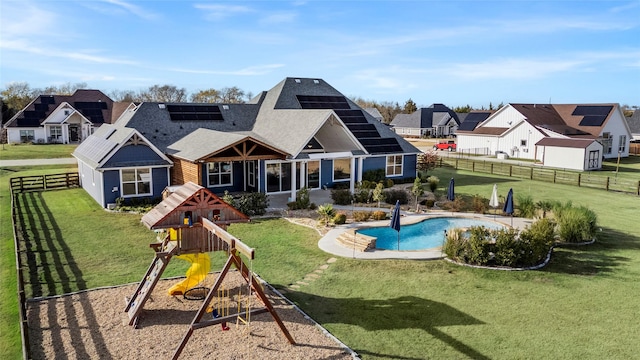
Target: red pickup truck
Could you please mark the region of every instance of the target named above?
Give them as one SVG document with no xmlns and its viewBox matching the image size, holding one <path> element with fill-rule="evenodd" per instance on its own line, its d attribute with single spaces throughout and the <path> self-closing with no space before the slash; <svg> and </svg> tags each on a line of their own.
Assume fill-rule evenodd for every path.
<svg viewBox="0 0 640 360">
<path fill-rule="evenodd" d="M 433 150 L 445 150 L 452 151 L 456 150 L 456 144 L 454 140 L 449 140 L 445 142 L 440 142 L 436 144 L 433 146 Z"/>
</svg>

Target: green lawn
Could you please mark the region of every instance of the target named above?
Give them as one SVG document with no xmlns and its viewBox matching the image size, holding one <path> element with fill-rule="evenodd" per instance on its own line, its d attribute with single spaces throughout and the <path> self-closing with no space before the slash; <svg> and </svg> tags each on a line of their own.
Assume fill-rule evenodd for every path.
<svg viewBox="0 0 640 360">
<path fill-rule="evenodd" d="M 63 158 L 71 157 L 71 153 L 76 149 L 77 145 L 60 144 L 4 144 L 0 146 L 0 160 L 11 160 L 34 159 L 40 159 Z"/>
<path fill-rule="evenodd" d="M 530 194 L 534 200 L 559 200 L 587 206 L 597 212 L 602 229 L 596 244 L 587 247 L 555 249 L 550 265 L 539 271 L 489 271 L 456 266 L 443 261 L 404 261 L 392 260 L 370 261 L 339 259 L 317 280 L 288 294 L 302 309 L 365 359 L 465 359 L 578 359 L 624 359 L 636 357 L 640 350 L 640 330 L 635 316 L 640 305 L 640 225 L 637 220 L 640 213 L 640 197 L 599 190 L 536 182 L 440 168 L 430 172 L 441 179 L 441 193 L 451 177 L 456 178 L 456 193 L 489 197 L 495 182 L 502 196 L 512 187 L 515 194 Z M 139 224 L 140 215 L 111 214 L 104 211 L 81 189 L 23 195 L 20 203 L 33 208 L 22 216 L 33 224 L 32 236 L 41 238 L 41 259 L 50 267 L 30 276 L 43 294 L 65 292 L 80 288 L 139 281 L 150 261 L 152 253 L 147 245 L 154 235 Z M 291 224 L 281 219 L 231 225 L 229 231 L 256 249 L 255 271 L 276 287 L 283 288 L 299 280 L 330 257 L 317 248 L 318 235 L 313 230 Z M 7 178 L 27 173 L 0 171 L 0 207 L 3 220 L 0 229 L 0 274 L 3 278 L 0 317 L 0 358 L 8 359 L 20 357 L 11 227 L 5 219 L 9 219 Z M 173 260 L 165 276 L 185 274 L 186 263 Z M 213 267 L 221 266 L 221 258 L 217 257 Z M 44 172 L 41 168 L 29 174 Z"/>
</svg>

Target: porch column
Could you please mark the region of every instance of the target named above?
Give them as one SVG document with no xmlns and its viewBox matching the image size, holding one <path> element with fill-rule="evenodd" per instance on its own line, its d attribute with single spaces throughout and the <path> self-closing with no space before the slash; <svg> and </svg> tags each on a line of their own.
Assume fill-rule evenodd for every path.
<svg viewBox="0 0 640 360">
<path fill-rule="evenodd" d="M 363 172 L 363 157 L 358 157 L 358 171 L 357 180 L 358 182 L 362 182 Z"/>
<path fill-rule="evenodd" d="M 306 175 L 305 177 L 306 171 L 306 162 L 300 162 L 300 188 L 302 188 L 306 186 Z"/>
<path fill-rule="evenodd" d="M 355 180 L 356 176 L 355 171 L 355 157 L 352 156 L 350 159 L 350 165 L 351 169 L 350 173 L 350 191 L 352 194 L 355 193 Z"/>
<path fill-rule="evenodd" d="M 291 201 L 295 201 L 296 197 L 296 183 L 297 177 L 296 166 L 297 162 L 293 161 L 291 163 L 292 170 L 291 173 L 291 193 L 290 195 Z"/>
</svg>

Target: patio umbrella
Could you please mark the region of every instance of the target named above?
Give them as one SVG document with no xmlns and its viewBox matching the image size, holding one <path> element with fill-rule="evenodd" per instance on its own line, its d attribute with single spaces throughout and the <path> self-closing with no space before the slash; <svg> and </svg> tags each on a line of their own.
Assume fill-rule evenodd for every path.
<svg viewBox="0 0 640 360">
<path fill-rule="evenodd" d="M 398 251 L 400 248 L 400 204 L 398 199 L 395 206 L 395 207 L 392 213 L 390 225 L 391 228 L 397 231 Z"/>
<path fill-rule="evenodd" d="M 447 194 L 447 200 L 452 201 L 454 201 L 455 197 L 454 184 L 454 178 L 451 178 Z"/>
<path fill-rule="evenodd" d="M 494 210 L 494 219 L 495 217 L 495 209 L 499 206 L 499 202 L 497 188 L 497 184 L 494 184 L 492 194 L 490 199 L 489 204 Z"/>
<path fill-rule="evenodd" d="M 511 187 L 506 198 L 503 210 L 505 213 L 511 216 L 511 227 L 513 224 L 513 216 L 514 210 L 513 195 L 513 191 Z"/>
</svg>

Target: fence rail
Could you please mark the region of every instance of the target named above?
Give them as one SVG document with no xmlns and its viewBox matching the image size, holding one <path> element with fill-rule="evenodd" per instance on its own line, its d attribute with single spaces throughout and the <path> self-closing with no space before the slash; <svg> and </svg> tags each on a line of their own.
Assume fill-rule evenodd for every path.
<svg viewBox="0 0 640 360">
<path fill-rule="evenodd" d="M 13 192 L 17 192 L 38 191 L 77 187 L 80 186 L 78 173 L 69 172 L 69 173 L 54 174 L 48 175 L 41 175 L 18 177 L 10 178 L 10 187 Z"/>
<path fill-rule="evenodd" d="M 629 147 L 629 154 L 638 155 L 640 155 L 640 143 L 631 143 Z"/>
<path fill-rule="evenodd" d="M 17 291 L 19 306 L 20 328 L 22 343 L 22 351 L 24 360 L 30 359 L 30 344 L 28 332 L 28 325 L 26 303 L 26 295 L 24 285 L 24 272 L 27 265 L 23 263 L 20 253 L 24 250 L 21 245 L 24 239 L 22 239 L 22 224 L 18 222 L 15 194 L 22 192 L 51 190 L 65 188 L 71 188 L 80 186 L 78 173 L 60 173 L 62 174 L 41 175 L 10 178 L 11 213 L 14 243 L 17 283 Z"/>
<path fill-rule="evenodd" d="M 448 157 L 441 157 L 439 161 L 439 166 L 450 166 L 460 170 L 465 170 L 524 179 L 534 180 L 546 182 L 601 189 L 609 191 L 616 191 L 634 194 L 640 196 L 640 180 L 627 179 L 623 179 L 612 176 L 607 176 L 590 172 L 575 172 L 563 170 L 557 170 L 537 167 L 533 165 L 529 166 L 479 160 Z"/>
</svg>

